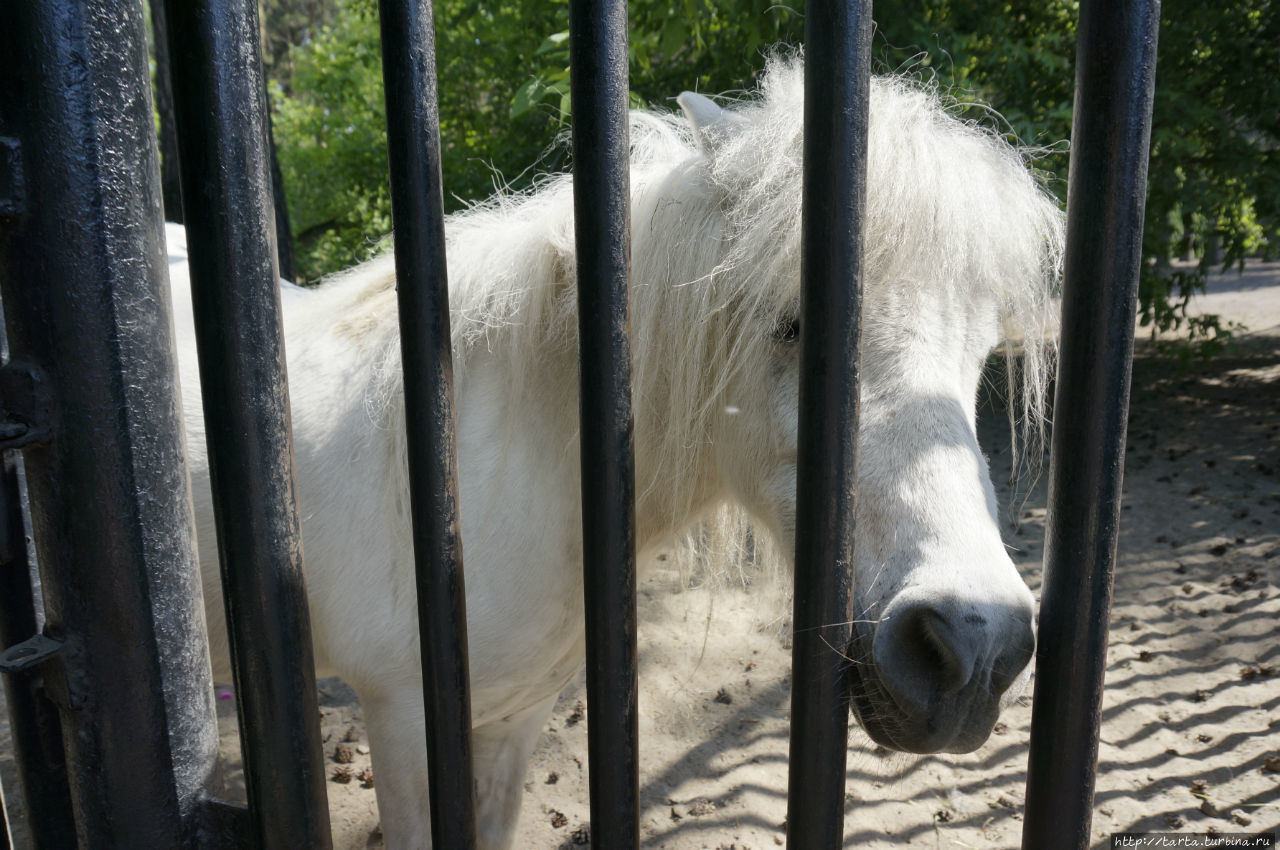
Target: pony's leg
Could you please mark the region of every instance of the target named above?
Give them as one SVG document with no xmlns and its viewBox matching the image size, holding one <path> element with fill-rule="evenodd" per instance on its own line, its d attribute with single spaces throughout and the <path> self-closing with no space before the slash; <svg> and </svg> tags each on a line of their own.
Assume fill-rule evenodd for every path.
<svg viewBox="0 0 1280 850">
<path fill-rule="evenodd" d="M 501 719 L 473 729 L 473 751 L 477 790 L 478 843 L 481 850 L 508 850 L 512 845 L 524 794 L 524 785 L 530 756 L 555 704 L 555 695 L 546 700 Z"/>
<path fill-rule="evenodd" d="M 383 836 L 388 850 L 431 850 L 427 758 L 421 688 L 413 684 L 390 694 L 372 695 L 361 699 L 376 779 L 375 786 Z M 476 780 L 478 845 L 483 850 L 508 850 L 512 846 L 524 792 L 524 782 L 530 755 L 555 705 L 554 697 L 473 730 L 473 760 Z"/>
<path fill-rule="evenodd" d="M 367 695 L 360 693 L 375 775 L 375 790 L 385 844 L 387 850 L 430 850 L 429 808 L 427 756 L 421 687 L 412 679 L 393 691 Z"/>
</svg>

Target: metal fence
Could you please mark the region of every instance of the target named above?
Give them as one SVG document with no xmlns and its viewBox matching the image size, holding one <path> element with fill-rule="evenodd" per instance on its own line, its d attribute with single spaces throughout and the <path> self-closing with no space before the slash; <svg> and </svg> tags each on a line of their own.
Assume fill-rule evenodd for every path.
<svg viewBox="0 0 1280 850">
<path fill-rule="evenodd" d="M 36 847 L 328 847 L 330 842 L 293 477 L 257 14 L 255 0 L 188 0 L 166 4 L 174 87 L 205 414 L 249 801 L 247 808 L 208 796 L 218 751 L 206 640 L 202 633 L 192 515 L 173 360 L 155 137 L 142 0 L 24 0 L 0 4 L 0 271 L 10 350 L 1 373 L 1 660 L 25 802 Z M 1024 845 L 1035 850 L 1088 847 L 1130 372 L 1158 14 L 1157 0 L 1081 3 L 1061 354 L 1052 451 L 1050 507 Z M 788 847 L 799 850 L 842 846 L 848 703 L 842 672 L 812 661 L 812 646 L 849 644 L 863 214 L 871 0 L 815 0 L 807 6 L 801 422 Z M 634 518 L 627 304 L 629 253 L 626 0 L 572 0 L 571 14 L 580 332 L 585 594 L 593 846 L 618 850 L 639 845 Z M 409 462 L 420 609 L 434 612 L 421 633 L 435 847 L 476 846 L 461 545 L 458 534 L 449 332 L 431 5 L 415 0 L 381 0 L 397 272 L 407 418 L 433 427 L 410 429 Z M 21 450 L 42 602 L 36 603 L 15 451 Z"/>
</svg>

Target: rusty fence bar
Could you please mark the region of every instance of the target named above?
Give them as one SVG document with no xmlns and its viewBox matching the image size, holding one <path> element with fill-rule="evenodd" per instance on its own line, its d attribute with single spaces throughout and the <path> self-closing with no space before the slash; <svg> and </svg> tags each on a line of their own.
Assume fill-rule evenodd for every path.
<svg viewBox="0 0 1280 850">
<path fill-rule="evenodd" d="M 790 737 L 787 846 L 795 850 L 842 847 L 849 700 L 845 654 L 851 640 L 856 449 L 859 405 L 859 356 L 870 56 L 872 25 L 870 0 L 819 0 L 806 8 L 805 114 L 802 234 L 801 356 L 798 439 L 792 707 Z"/>
<path fill-rule="evenodd" d="M 1068 217 L 1059 369 L 1054 411 L 1045 556 L 1023 843 L 1025 850 L 1083 850 L 1089 846 L 1111 597 L 1115 564 L 1143 226 L 1159 14 L 1159 0 L 1085 0 L 1081 5 L 1076 62 L 1077 72 L 1068 192 Z"/>
<path fill-rule="evenodd" d="M 253 840 L 255 846 L 327 848 L 331 842 L 295 487 L 277 265 L 257 8 L 255 0 L 170 0 L 166 6 L 170 48 L 182 61 L 173 63 L 173 90 L 208 453 Z"/>
<path fill-rule="evenodd" d="M 454 404 L 434 37 L 431 3 L 415 0 L 381 0 L 380 9 L 401 342 L 424 698 L 426 707 L 432 846 L 461 850 L 476 847 L 476 830 L 462 546 L 460 541 Z"/>
<path fill-rule="evenodd" d="M 45 613 L 43 632 L 7 649 L 1 661 L 7 676 L 31 677 L 37 698 L 58 705 L 71 801 L 51 834 L 33 813 L 40 847 L 177 847 L 196 838 L 204 788 L 215 767 L 217 736 L 203 619 L 174 360 L 144 17 L 139 0 L 0 4 L 0 63 L 4 72 L 0 114 L 0 278 L 12 359 L 3 370 L 4 450 L 22 449 Z"/>
<path fill-rule="evenodd" d="M 633 428 L 628 306 L 630 244 L 627 10 L 626 0 L 570 0 L 571 93 L 573 105 L 574 198 L 579 313 L 580 391 L 584 597 L 586 618 L 589 773 L 592 845 L 613 850 L 639 847 L 637 659 Z"/>
</svg>

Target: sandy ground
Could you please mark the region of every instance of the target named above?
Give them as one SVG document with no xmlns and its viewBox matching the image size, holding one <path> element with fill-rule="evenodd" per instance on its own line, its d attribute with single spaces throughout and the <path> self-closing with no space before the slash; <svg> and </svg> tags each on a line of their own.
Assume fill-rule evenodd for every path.
<svg viewBox="0 0 1280 850">
<path fill-rule="evenodd" d="M 1247 325 L 1234 350 L 1209 363 L 1180 367 L 1140 344 L 1135 373 L 1094 825 L 1099 848 L 1111 832 L 1142 830 L 1246 832 L 1280 830 L 1280 512 L 1280 262 L 1217 278 L 1193 307 Z M 761 580 L 755 587 L 692 585 L 669 562 L 655 564 L 640 580 L 642 840 L 645 847 L 675 850 L 759 850 L 783 844 L 790 658 L 777 587 Z M 1030 710 L 1029 695 L 1006 713 L 992 738 L 978 752 L 963 756 L 910 757 L 879 750 L 858 730 L 850 736 L 845 831 L 847 847 L 1015 848 L 1020 842 Z M 585 846 L 588 816 L 582 681 L 564 693 L 536 751 L 529 774 L 517 848 L 539 850 Z M 328 783 L 337 848 L 382 847 L 373 790 L 360 779 L 370 765 L 359 706 L 340 681 L 321 682 L 326 757 L 331 775 L 349 771 L 350 781 Z M 1040 585 L 1046 481 L 1041 480 L 1006 513 L 1006 540 L 1033 591 Z M 1007 432 L 1002 411 L 986 403 L 980 414 L 980 433 L 1003 504 L 1009 505 Z M 224 754 L 237 761 L 234 719 L 223 701 Z M 0 776 L 13 789 L 6 728 L 0 730 Z M 334 761 L 340 744 L 351 762 Z"/>
</svg>

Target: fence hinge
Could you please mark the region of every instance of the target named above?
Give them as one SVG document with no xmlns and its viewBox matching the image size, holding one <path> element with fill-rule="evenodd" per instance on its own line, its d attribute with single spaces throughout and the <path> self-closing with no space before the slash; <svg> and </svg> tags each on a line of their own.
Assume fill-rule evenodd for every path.
<svg viewBox="0 0 1280 850">
<path fill-rule="evenodd" d="M 74 692 L 68 679 L 66 661 L 69 654 L 67 641 L 38 634 L 22 642 L 14 645 L 0 654 L 0 674 L 38 674 L 42 680 L 41 685 L 46 695 L 56 704 L 67 709 L 79 710 L 84 704 L 83 695 Z"/>
<path fill-rule="evenodd" d="M 39 369 L 12 361 L 0 368 L 0 450 L 19 448 L 28 444 L 47 442 L 51 435 L 52 390 L 48 381 Z"/>
<path fill-rule="evenodd" d="M 23 214 L 26 206 L 25 185 L 22 168 L 21 149 L 18 140 L 11 137 L 0 136 L 0 216 L 17 218 Z"/>
<path fill-rule="evenodd" d="M 44 663 L 62 651 L 65 642 L 39 634 L 11 647 L 0 654 L 0 673 L 7 674 L 22 673 Z"/>
</svg>

